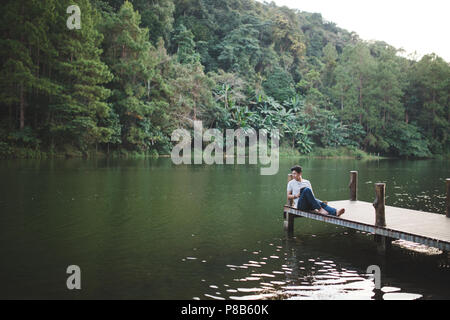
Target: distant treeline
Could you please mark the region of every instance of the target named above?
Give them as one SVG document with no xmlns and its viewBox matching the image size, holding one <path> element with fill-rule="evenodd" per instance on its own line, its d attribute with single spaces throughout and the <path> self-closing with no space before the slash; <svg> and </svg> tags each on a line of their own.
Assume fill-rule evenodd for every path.
<svg viewBox="0 0 450 320">
<path fill-rule="evenodd" d="M 398 50 L 383 42 L 367 42 L 323 19 L 320 14 L 303 12 L 253 0 L 139 0 L 132 1 L 69 0 L 10 0 L 2 2 L 0 54 L 0 157 L 48 155 L 61 153 L 85 155 L 95 150 L 107 153 L 120 150 L 126 152 L 169 153 L 172 147 L 171 134 L 177 128 L 192 129 L 192 120 L 202 120 L 204 128 L 229 128 L 280 129 L 283 145 L 305 154 L 317 148 L 348 147 L 386 155 L 424 157 L 450 153 L 450 114 L 449 110 L 450 64 L 433 53 L 417 61 L 398 56 Z M 67 8 L 74 4 L 81 8 L 81 29 L 70 30 L 67 26 Z"/>
</svg>

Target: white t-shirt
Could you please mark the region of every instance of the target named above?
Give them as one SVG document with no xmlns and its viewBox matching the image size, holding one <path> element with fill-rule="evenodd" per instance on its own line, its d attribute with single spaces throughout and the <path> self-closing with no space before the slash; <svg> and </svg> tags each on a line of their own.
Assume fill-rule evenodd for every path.
<svg viewBox="0 0 450 320">
<path fill-rule="evenodd" d="M 291 191 L 292 193 L 292 195 L 297 195 L 299 194 L 301 189 L 306 187 L 310 188 L 313 194 L 314 195 L 311 184 L 308 180 L 304 179 L 303 178 L 301 182 L 294 179 L 293 178 L 287 185 L 287 192 Z M 295 198 L 297 199 L 294 199 L 294 207 L 297 207 L 299 198 Z"/>
</svg>

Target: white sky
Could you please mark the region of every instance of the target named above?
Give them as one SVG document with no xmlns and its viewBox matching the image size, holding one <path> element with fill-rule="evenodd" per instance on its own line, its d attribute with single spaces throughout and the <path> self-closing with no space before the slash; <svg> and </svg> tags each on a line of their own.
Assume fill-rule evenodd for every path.
<svg viewBox="0 0 450 320">
<path fill-rule="evenodd" d="M 349 31 L 354 31 L 364 40 L 381 40 L 397 48 L 403 48 L 407 54 L 417 52 L 419 59 L 422 55 L 434 52 L 450 63 L 450 0 L 333 0 L 272 0 L 279 6 L 285 6 L 303 11 L 321 13 L 324 20 L 336 23 L 340 27 Z"/>
</svg>

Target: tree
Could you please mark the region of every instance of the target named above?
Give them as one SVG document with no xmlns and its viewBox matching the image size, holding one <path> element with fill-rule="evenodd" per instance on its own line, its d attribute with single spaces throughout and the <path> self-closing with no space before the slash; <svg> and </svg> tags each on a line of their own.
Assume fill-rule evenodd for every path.
<svg viewBox="0 0 450 320">
<path fill-rule="evenodd" d="M 357 121 L 360 125 L 364 126 L 367 136 L 365 142 L 365 148 L 372 144 L 370 129 L 368 125 L 369 110 L 369 106 L 374 104 L 369 98 L 371 80 L 374 74 L 375 60 L 371 55 L 369 49 L 365 43 L 359 43 L 355 45 L 350 45 L 345 48 L 337 67 L 335 71 L 336 84 L 333 88 L 334 96 L 338 102 L 340 107 L 338 113 L 342 119 L 348 123 Z"/>
<path fill-rule="evenodd" d="M 98 125 L 102 120 L 110 117 L 110 106 L 105 102 L 111 91 L 102 86 L 112 80 L 112 76 L 106 64 L 102 62 L 100 58 L 102 51 L 100 47 L 103 37 L 99 31 L 97 23 L 99 16 L 88 0 L 83 0 L 78 2 L 83 15 L 82 28 L 68 31 L 54 32 L 54 41 L 56 49 L 59 53 L 54 66 L 56 72 L 55 76 L 62 89 L 49 106 L 52 116 L 49 124 L 50 136 L 61 144 L 68 141 L 76 145 L 79 149 L 86 151 L 89 146 L 100 143 L 108 143 L 113 133 L 113 129 Z M 69 1 L 59 2 L 57 7 L 59 12 L 64 12 L 68 5 Z M 64 25 L 67 18 L 63 15 L 59 17 L 58 25 Z"/>
<path fill-rule="evenodd" d="M 337 64 L 338 54 L 335 45 L 330 42 L 324 47 L 323 52 L 323 58 L 324 64 L 323 77 L 322 75 L 324 87 L 328 89 L 335 85 L 335 79 L 333 74 Z M 328 94 L 329 90 L 327 90 Z"/>
<path fill-rule="evenodd" d="M 258 31 L 254 29 L 252 25 L 245 24 L 230 32 L 218 46 L 217 49 L 220 53 L 218 60 L 222 69 L 226 71 L 231 71 L 239 74 L 243 76 L 246 75 L 251 77 L 255 72 L 255 66 L 258 64 L 261 57 L 261 51 L 258 39 Z"/>
<path fill-rule="evenodd" d="M 287 100 L 295 95 L 294 83 L 291 75 L 283 69 L 279 67 L 275 67 L 273 71 L 269 73 L 266 80 L 263 82 L 263 86 L 266 93 L 274 98 L 280 102 Z"/>
<path fill-rule="evenodd" d="M 450 79 L 450 65 L 441 58 L 433 54 L 426 55 L 417 63 L 413 66 L 410 79 L 411 81 L 408 91 L 416 100 L 410 100 L 408 107 L 410 120 L 418 123 L 420 127 L 424 128 L 426 137 L 431 141 L 431 148 L 434 153 L 440 153 L 444 151 L 443 149 L 448 147 L 449 141 L 450 120 L 449 105 Z"/>
<path fill-rule="evenodd" d="M 175 30 L 175 34 L 172 38 L 172 43 L 177 49 L 176 53 L 178 58 L 178 62 L 185 64 L 194 64 L 200 62 L 200 55 L 195 51 L 195 47 L 194 36 L 191 31 L 187 29 L 182 23 Z"/>
<path fill-rule="evenodd" d="M 134 10 L 133 5 L 126 0 L 117 14 L 113 13 L 107 16 L 103 29 L 106 35 L 104 59 L 115 76 L 111 88 L 113 93 L 111 100 L 115 111 L 119 116 L 121 124 L 122 142 L 128 149 L 148 150 L 151 145 L 152 127 L 149 120 L 153 110 L 152 106 L 147 99 L 149 95 L 149 83 L 153 73 L 154 62 L 150 58 L 151 45 L 148 39 L 148 29 L 139 27 L 141 20 L 139 13 Z"/>
<path fill-rule="evenodd" d="M 1 21 L 2 38 L 0 42 L 0 69 L 1 73 L 0 82 L 0 103 L 8 108 L 9 127 L 11 131 L 17 128 L 21 130 L 25 129 L 27 108 L 33 109 L 33 105 L 29 102 L 37 93 L 47 95 L 55 94 L 59 89 L 58 85 L 49 79 L 49 75 L 44 73 L 41 67 L 45 60 L 51 58 L 55 53 L 49 38 L 48 33 L 51 24 L 55 22 L 54 10 L 56 5 L 55 1 L 39 2 L 28 0 L 8 1 L 2 6 Z M 17 124 L 13 115 L 18 108 L 19 120 Z"/>
<path fill-rule="evenodd" d="M 214 82 L 206 76 L 200 63 L 192 64 L 180 64 L 174 63 L 171 67 L 171 85 L 173 89 L 173 95 L 171 98 L 171 113 L 175 116 L 174 121 L 181 127 L 185 126 L 186 121 L 191 126 L 193 122 L 204 116 L 213 105 L 212 90 L 214 86 Z"/>
</svg>

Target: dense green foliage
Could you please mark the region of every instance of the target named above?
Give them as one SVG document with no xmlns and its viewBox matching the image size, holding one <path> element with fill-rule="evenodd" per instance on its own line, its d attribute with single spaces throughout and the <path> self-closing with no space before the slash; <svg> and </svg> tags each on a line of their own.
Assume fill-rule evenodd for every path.
<svg viewBox="0 0 450 320">
<path fill-rule="evenodd" d="M 316 148 L 322 149 L 344 147 L 389 155 L 423 157 L 450 152 L 450 112 L 449 108 L 450 64 L 434 54 L 426 55 L 419 62 L 399 56 L 397 49 L 383 42 L 367 42 L 314 14 L 251 0 L 139 0 L 132 1 L 110 0 L 76 0 L 81 12 L 81 29 L 68 30 L 66 8 L 74 3 L 67 0 L 9 0 L 4 3 L 1 13 L 0 68 L 0 156 L 39 156 L 41 152 L 86 155 L 93 150 L 168 153 L 171 148 L 170 135 L 175 128 L 192 129 L 193 120 L 202 120 L 205 128 L 229 128 L 280 129 L 283 144 L 305 154 Z"/>
</svg>

